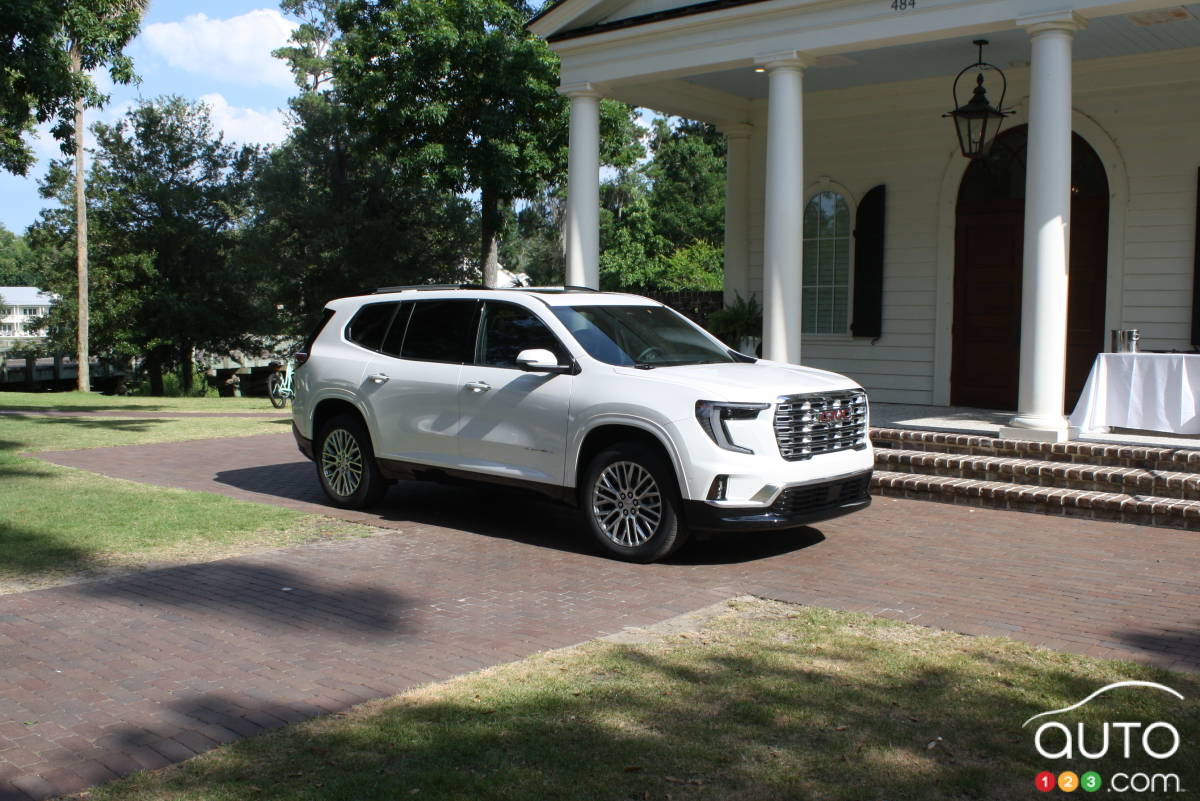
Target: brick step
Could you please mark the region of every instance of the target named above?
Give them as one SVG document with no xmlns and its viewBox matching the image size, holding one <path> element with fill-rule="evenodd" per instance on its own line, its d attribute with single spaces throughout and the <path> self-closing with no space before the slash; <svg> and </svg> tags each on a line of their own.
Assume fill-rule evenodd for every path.
<svg viewBox="0 0 1200 801">
<path fill-rule="evenodd" d="M 904 429 L 874 427 L 869 430 L 872 442 L 879 449 L 894 448 L 976 456 L 1030 459 L 1095 466 L 1136 468 L 1140 469 L 1200 474 L 1200 448 L 1167 448 L 1121 445 L 1074 441 L 1056 443 L 1001 439 L 983 436 Z"/>
<path fill-rule="evenodd" d="M 943 453 L 919 450 L 881 448 L 876 451 L 876 469 L 901 473 L 920 474 L 998 482 L 1007 482 L 1034 486 L 1111 493 L 1130 493 L 1143 496 L 1200 501 L 1200 473 L 1178 472 L 1007 457 Z"/>
<path fill-rule="evenodd" d="M 1034 486 L 1002 482 L 876 470 L 871 481 L 871 490 L 875 495 L 937 501 L 982 507 L 1030 512 L 1059 516 L 1068 516 L 1200 531 L 1200 501 L 1164 498 L 1153 496 Z"/>
</svg>

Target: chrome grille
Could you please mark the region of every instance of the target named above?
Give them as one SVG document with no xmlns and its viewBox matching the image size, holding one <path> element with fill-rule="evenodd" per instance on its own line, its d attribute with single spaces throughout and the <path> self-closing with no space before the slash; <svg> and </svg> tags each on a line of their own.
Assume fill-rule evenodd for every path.
<svg viewBox="0 0 1200 801">
<path fill-rule="evenodd" d="M 859 389 L 841 391 L 792 395 L 779 398 L 774 420 L 774 427 L 781 455 L 788 461 L 804 460 L 816 455 L 865 447 L 867 440 L 867 395 Z"/>
</svg>

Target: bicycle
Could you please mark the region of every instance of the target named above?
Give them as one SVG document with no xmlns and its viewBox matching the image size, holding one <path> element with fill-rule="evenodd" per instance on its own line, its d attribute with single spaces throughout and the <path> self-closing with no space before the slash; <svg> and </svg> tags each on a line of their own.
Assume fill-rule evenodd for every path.
<svg viewBox="0 0 1200 801">
<path fill-rule="evenodd" d="M 289 399 L 294 398 L 294 388 L 293 384 L 294 372 L 294 362 L 291 358 L 287 360 L 286 365 L 275 365 L 275 371 L 268 377 L 267 382 L 268 395 L 273 408 L 282 409 L 287 405 Z M 284 367 L 282 377 L 280 373 L 280 367 Z"/>
</svg>

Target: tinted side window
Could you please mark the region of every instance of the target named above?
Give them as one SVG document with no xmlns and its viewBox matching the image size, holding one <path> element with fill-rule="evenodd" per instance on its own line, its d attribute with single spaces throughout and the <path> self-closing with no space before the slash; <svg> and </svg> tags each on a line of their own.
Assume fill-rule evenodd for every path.
<svg viewBox="0 0 1200 801">
<path fill-rule="evenodd" d="M 403 302 L 393 320 L 382 346 L 382 350 L 385 354 L 396 357 L 401 356 L 402 346 L 413 304 L 412 302 Z"/>
<path fill-rule="evenodd" d="M 480 340 L 480 362 L 485 365 L 500 367 L 516 367 L 516 357 L 523 349 L 546 349 L 554 353 L 561 365 L 567 363 L 568 359 L 564 350 L 552 332 L 530 311 L 514 304 L 494 302 L 488 302 L 486 306 L 484 330 Z"/>
<path fill-rule="evenodd" d="M 402 358 L 457 363 L 469 363 L 473 361 L 474 343 L 479 304 L 476 300 L 449 299 L 445 300 L 427 300 L 414 302 L 401 353 Z"/>
<path fill-rule="evenodd" d="M 361 308 L 348 325 L 345 332 L 346 339 L 365 348 L 376 350 L 380 348 L 383 338 L 393 314 L 399 303 L 379 303 L 367 305 Z"/>
</svg>

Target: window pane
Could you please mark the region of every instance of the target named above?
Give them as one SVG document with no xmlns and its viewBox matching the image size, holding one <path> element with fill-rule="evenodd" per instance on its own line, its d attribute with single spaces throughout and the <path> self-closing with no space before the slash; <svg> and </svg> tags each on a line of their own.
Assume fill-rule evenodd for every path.
<svg viewBox="0 0 1200 801">
<path fill-rule="evenodd" d="M 804 251 L 802 314 L 802 332 L 840 334 L 846 331 L 850 269 L 850 247 L 851 225 L 850 208 L 844 197 L 837 192 L 829 191 L 814 195 L 806 206 L 803 223 Z"/>
<path fill-rule="evenodd" d="M 528 349 L 546 349 L 554 353 L 560 365 L 567 363 L 567 358 L 557 339 L 541 321 L 530 311 L 514 304 L 494 302 L 488 302 L 486 308 L 486 322 L 481 354 L 483 364 L 500 367 L 516 367 L 516 357 L 522 351 Z"/>
<path fill-rule="evenodd" d="M 473 361 L 475 331 L 479 306 L 478 301 L 452 299 L 418 301 L 414 304 L 401 352 L 402 358 L 455 363 L 469 363 Z"/>
<path fill-rule="evenodd" d="M 375 350 L 379 349 L 393 313 L 399 304 L 394 303 L 386 303 L 370 304 L 361 308 L 346 328 L 345 335 L 348 340 L 363 347 Z"/>
<path fill-rule="evenodd" d="M 404 302 L 396 313 L 382 346 L 382 350 L 385 354 L 396 357 L 400 356 L 403 342 L 410 316 L 413 304 L 412 302 Z"/>
</svg>

